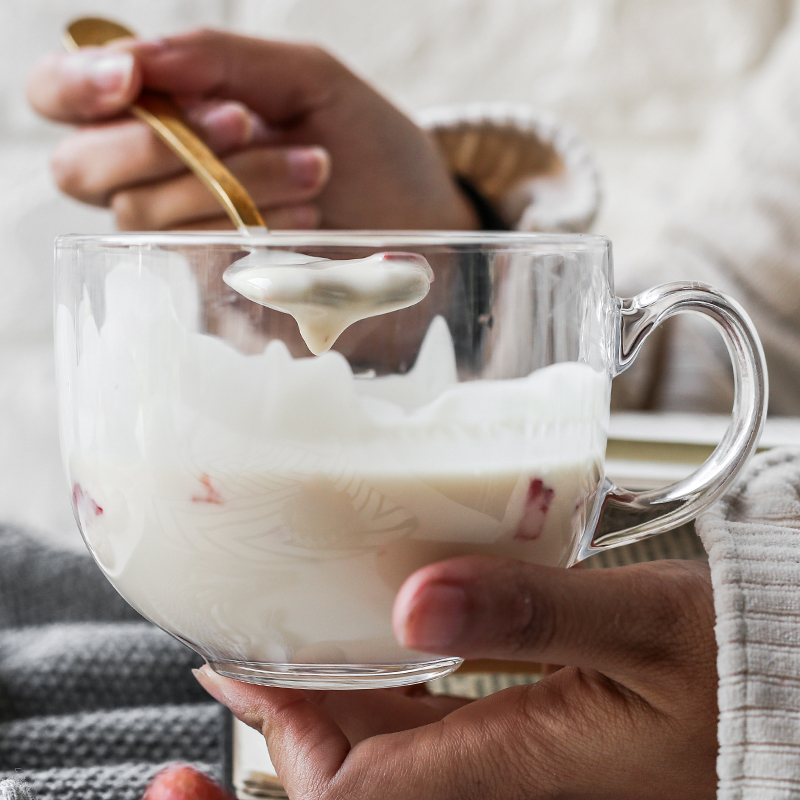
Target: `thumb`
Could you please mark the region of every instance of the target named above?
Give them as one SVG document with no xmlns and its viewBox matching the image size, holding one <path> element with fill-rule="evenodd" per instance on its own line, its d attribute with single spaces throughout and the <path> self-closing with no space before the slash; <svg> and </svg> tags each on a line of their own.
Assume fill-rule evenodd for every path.
<svg viewBox="0 0 800 800">
<path fill-rule="evenodd" d="M 141 91 L 142 83 L 141 69 L 131 53 L 125 51 L 123 43 L 107 47 L 87 47 L 72 53 L 50 53 L 36 64 L 29 78 L 27 94 L 31 106 L 39 113 L 53 120 L 74 123 L 86 122 L 113 117 L 127 109 Z"/>
<path fill-rule="evenodd" d="M 630 684 L 626 678 L 639 676 L 649 664 L 660 670 L 685 660 L 700 639 L 713 640 L 714 612 L 707 566 L 690 562 L 656 562 L 614 569 L 574 570 L 539 566 L 511 560 L 472 556 L 452 559 L 420 569 L 406 580 L 395 601 L 393 621 L 396 635 L 405 647 L 439 654 L 475 658 L 509 658 L 567 665 L 598 670 Z"/>
</svg>

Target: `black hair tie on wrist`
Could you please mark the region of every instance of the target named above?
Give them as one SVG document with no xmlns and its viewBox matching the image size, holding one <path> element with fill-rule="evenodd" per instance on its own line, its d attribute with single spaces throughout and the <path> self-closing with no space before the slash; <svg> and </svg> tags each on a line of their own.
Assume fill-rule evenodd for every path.
<svg viewBox="0 0 800 800">
<path fill-rule="evenodd" d="M 481 230 L 488 231 L 507 231 L 511 230 L 510 226 L 503 220 L 493 206 L 480 190 L 469 179 L 457 174 L 455 178 L 457 184 L 476 212 Z"/>
</svg>

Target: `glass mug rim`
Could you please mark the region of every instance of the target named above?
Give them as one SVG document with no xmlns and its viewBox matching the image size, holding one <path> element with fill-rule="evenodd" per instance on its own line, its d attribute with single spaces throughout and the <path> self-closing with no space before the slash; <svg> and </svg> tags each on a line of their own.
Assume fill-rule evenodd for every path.
<svg viewBox="0 0 800 800">
<path fill-rule="evenodd" d="M 101 246 L 174 246 L 243 245 L 254 247 L 287 246 L 327 246 L 370 247 L 413 246 L 420 247 L 453 246 L 491 249 L 499 246 L 502 250 L 550 248 L 570 250 L 577 252 L 603 251 L 611 249 L 611 238 L 599 234 L 581 233 L 549 233 L 506 231 L 490 232 L 483 231 L 401 230 L 346 230 L 288 231 L 273 231 L 249 233 L 234 231 L 123 232 L 98 234 L 62 234 L 55 239 L 56 250 L 66 247 L 95 244 Z"/>
<path fill-rule="evenodd" d="M 581 252 L 592 256 L 586 268 L 601 276 L 596 288 L 612 302 L 601 315 L 610 335 L 608 344 L 614 351 L 606 372 L 611 379 L 628 368 L 652 330 L 672 315 L 687 311 L 709 315 L 727 340 L 737 375 L 734 414 L 728 433 L 708 461 L 689 477 L 660 491 L 630 492 L 604 479 L 591 518 L 585 526 L 575 560 L 582 560 L 592 553 L 642 539 L 691 519 L 728 486 L 755 448 L 765 413 L 767 390 L 763 351 L 750 321 L 738 304 L 710 287 L 695 283 L 678 283 L 652 288 L 631 299 L 614 298 L 609 238 L 592 234 L 495 233 L 447 231 L 292 231 L 253 235 L 235 232 L 72 234 L 61 236 L 56 240 L 56 255 L 79 251 L 91 254 L 98 249 L 180 247 L 191 249 L 209 246 L 262 248 L 281 247 L 450 248 L 494 252 Z M 217 672 L 250 682 L 323 688 L 361 688 L 409 684 L 446 674 L 459 665 L 461 659 L 438 656 L 427 662 L 403 665 L 383 664 L 345 674 L 332 673 L 322 664 L 293 664 L 306 668 L 303 679 L 292 675 L 290 665 L 267 676 L 243 662 L 211 662 Z M 78 265 L 77 272 L 60 273 L 71 281 L 93 270 L 92 265 Z"/>
</svg>

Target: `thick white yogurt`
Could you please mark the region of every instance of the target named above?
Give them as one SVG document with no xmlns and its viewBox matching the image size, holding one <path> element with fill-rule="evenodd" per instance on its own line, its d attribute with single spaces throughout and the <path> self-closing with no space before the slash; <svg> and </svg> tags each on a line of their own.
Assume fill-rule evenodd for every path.
<svg viewBox="0 0 800 800">
<path fill-rule="evenodd" d="M 120 265 L 107 277 L 103 325 L 99 330 L 87 297 L 76 322 L 64 306 L 57 313 L 63 445 L 78 517 L 87 542 L 111 582 L 144 615 L 193 646 L 210 660 L 272 663 L 402 663 L 428 659 L 396 645 L 389 616 L 396 591 L 411 571 L 439 559 L 463 553 L 493 554 L 553 565 L 567 564 L 594 497 L 601 472 L 608 407 L 608 379 L 582 363 L 560 363 L 515 380 L 459 382 L 451 337 L 443 318 L 433 320 L 414 366 L 407 374 L 380 378 L 355 378 L 345 358 L 333 351 L 317 358 L 293 359 L 281 341 L 272 341 L 260 355 L 245 356 L 220 340 L 197 332 L 198 311 L 188 276 L 171 284 L 136 266 Z"/>
<path fill-rule="evenodd" d="M 418 254 L 382 252 L 365 258 L 340 261 L 312 259 L 293 252 L 269 251 L 246 257 L 225 271 L 224 279 L 233 289 L 254 302 L 292 315 L 297 322 L 301 335 L 312 353 L 317 356 L 327 352 L 344 330 L 356 321 L 402 309 L 420 302 L 429 292 L 433 274 L 426 260 Z"/>
</svg>

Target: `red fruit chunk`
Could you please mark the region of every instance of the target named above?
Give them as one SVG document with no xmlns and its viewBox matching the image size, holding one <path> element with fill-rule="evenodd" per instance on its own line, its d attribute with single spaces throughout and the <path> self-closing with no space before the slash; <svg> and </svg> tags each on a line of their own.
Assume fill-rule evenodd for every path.
<svg viewBox="0 0 800 800">
<path fill-rule="evenodd" d="M 555 490 L 545 485 L 541 478 L 533 478 L 530 482 L 522 517 L 515 535 L 514 540 L 531 541 L 538 539 L 543 530 L 547 514 L 555 494 Z"/>
<path fill-rule="evenodd" d="M 186 764 L 177 763 L 168 766 L 156 774 L 145 791 L 143 800 L 233 800 L 233 796 L 226 792 L 223 787 L 207 775 L 193 767 Z"/>
<path fill-rule="evenodd" d="M 204 488 L 202 494 L 195 495 L 191 498 L 193 502 L 204 503 L 208 503 L 220 505 L 224 504 L 224 500 L 218 490 L 212 485 L 210 477 L 206 474 L 203 474 L 200 481 Z"/>
<path fill-rule="evenodd" d="M 73 486 L 72 497 L 80 518 L 83 523 L 103 514 L 103 508 L 98 505 L 94 500 L 82 487 L 80 483 L 75 483 Z"/>
</svg>

